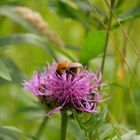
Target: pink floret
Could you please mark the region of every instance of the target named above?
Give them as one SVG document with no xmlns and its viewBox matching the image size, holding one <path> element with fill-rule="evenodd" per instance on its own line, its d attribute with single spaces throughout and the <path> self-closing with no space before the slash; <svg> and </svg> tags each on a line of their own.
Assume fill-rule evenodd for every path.
<svg viewBox="0 0 140 140">
<path fill-rule="evenodd" d="M 33 78 L 29 81 L 24 81 L 23 85 L 25 89 L 26 90 L 31 92 L 35 94 L 33 95 L 47 97 L 45 101 L 47 103 L 45 104 L 53 102 L 53 109 L 49 114 L 55 113 L 57 111 L 63 108 L 75 108 L 76 110 L 88 112 L 96 112 L 96 104 L 100 101 L 100 97 L 98 88 L 101 86 L 102 75 L 100 74 L 99 79 L 96 74 L 87 70 L 82 70 L 77 74 L 76 74 L 73 79 L 73 75 L 69 74 L 58 75 L 56 72 L 57 63 L 53 62 L 51 66 L 48 67 L 48 71 L 44 70 L 44 72 L 40 74 L 38 72 L 34 72 L 34 74 Z"/>
</svg>

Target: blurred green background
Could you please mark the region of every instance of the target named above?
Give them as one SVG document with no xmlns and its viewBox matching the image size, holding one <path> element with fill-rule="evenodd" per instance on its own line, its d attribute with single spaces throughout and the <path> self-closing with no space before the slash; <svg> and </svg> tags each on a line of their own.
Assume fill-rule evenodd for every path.
<svg viewBox="0 0 140 140">
<path fill-rule="evenodd" d="M 55 56 L 59 61 L 62 59 L 67 59 L 71 61 L 79 61 L 95 72 L 99 71 L 101 66 L 106 38 L 106 30 L 103 26 L 101 20 L 107 25 L 109 20 L 110 10 L 105 1 L 100 1 L 96 0 L 92 1 L 84 0 L 26 0 L 0 0 L 0 125 L 0 140 L 20 139 L 27 140 L 31 138 L 21 133 L 35 134 L 43 118 L 45 113 L 39 104 L 37 99 L 30 93 L 25 92 L 21 84 L 24 79 L 30 79 L 33 74 L 34 70 L 42 71 L 43 66 L 47 66 L 47 63 L 51 63 Z M 102 138 L 99 136 L 91 137 L 91 139 L 106 139 L 110 137 L 115 137 L 116 133 L 113 131 L 118 131 L 118 135 L 123 135 L 125 131 L 136 130 L 138 134 L 140 131 L 140 114 L 139 110 L 140 104 L 140 65 L 139 61 L 140 51 L 140 17 L 140 5 L 139 0 L 135 0 L 131 1 L 127 0 L 115 0 L 115 5 L 112 12 L 118 17 L 116 21 L 113 15 L 106 57 L 103 78 L 103 82 L 109 85 L 105 88 L 106 96 L 111 98 L 101 105 L 107 104 L 108 108 L 108 113 L 105 121 L 101 123 L 107 125 L 110 123 L 115 126 L 115 130 L 109 129 Z M 42 33 L 33 22 L 37 21 L 28 21 L 19 13 L 14 10 L 17 6 L 25 6 L 41 14 L 44 20 L 48 25 L 48 30 L 53 31 L 53 35 L 59 36 L 65 45 L 61 47 L 47 36 Z M 58 140 L 60 135 L 60 115 L 53 115 L 49 119 L 48 123 L 40 139 Z M 84 139 L 78 126 L 71 121 L 69 124 L 67 138 L 69 140 Z M 17 133 L 11 128 L 4 129 L 3 126 L 13 126 L 23 131 Z M 121 59 L 120 54 L 127 60 L 127 64 Z M 123 26 L 123 30 L 122 29 L 118 22 Z M 116 48 L 116 47 L 120 49 L 119 53 Z M 125 129 L 121 128 L 119 126 L 125 127 Z M 128 139 L 133 135 L 126 137 Z M 122 32 L 125 30 L 125 34 Z"/>
</svg>

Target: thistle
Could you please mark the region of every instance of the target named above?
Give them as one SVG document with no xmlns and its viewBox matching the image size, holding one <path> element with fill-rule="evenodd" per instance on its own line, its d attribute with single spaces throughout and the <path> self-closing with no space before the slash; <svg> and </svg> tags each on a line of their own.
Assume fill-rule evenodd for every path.
<svg viewBox="0 0 140 140">
<path fill-rule="evenodd" d="M 51 107 L 52 110 L 47 114 L 49 115 L 57 112 L 60 110 L 69 110 L 74 109 L 78 111 L 91 112 L 96 112 L 96 107 L 97 103 L 101 100 L 98 88 L 103 85 L 101 83 L 102 77 L 100 73 L 99 79 L 97 75 L 92 72 L 85 69 L 79 69 L 81 70 L 77 73 L 71 74 L 73 73 L 67 72 L 63 72 L 61 75 L 57 73 L 56 68 L 57 70 L 58 64 L 59 63 L 53 62 L 48 68 L 48 70 L 44 69 L 44 72 L 39 74 L 38 72 L 34 72 L 33 78 L 29 81 L 24 81 L 23 85 L 26 90 L 31 92 L 40 99 L 42 103 L 46 105 L 47 107 Z"/>
</svg>

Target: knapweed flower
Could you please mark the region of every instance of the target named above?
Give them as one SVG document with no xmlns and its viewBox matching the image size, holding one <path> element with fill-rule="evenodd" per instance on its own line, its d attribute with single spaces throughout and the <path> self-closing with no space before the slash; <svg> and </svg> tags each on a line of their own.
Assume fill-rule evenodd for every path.
<svg viewBox="0 0 140 140">
<path fill-rule="evenodd" d="M 49 114 L 57 112 L 58 110 L 65 109 L 70 109 L 74 108 L 78 111 L 92 112 L 96 112 L 96 106 L 97 104 L 100 100 L 100 96 L 98 88 L 103 85 L 101 83 L 102 78 L 101 74 L 100 74 L 98 79 L 98 76 L 92 72 L 87 70 L 83 68 L 78 72 L 73 74 L 70 72 L 63 72 L 62 74 L 58 74 L 57 71 L 58 63 L 54 62 L 53 62 L 51 66 L 49 66 L 47 72 L 44 68 L 44 72 L 39 74 L 38 72 L 34 72 L 34 74 L 33 78 L 29 81 L 24 81 L 23 85 L 26 90 L 30 91 L 36 96 L 47 106 L 52 108 L 52 110 Z"/>
</svg>

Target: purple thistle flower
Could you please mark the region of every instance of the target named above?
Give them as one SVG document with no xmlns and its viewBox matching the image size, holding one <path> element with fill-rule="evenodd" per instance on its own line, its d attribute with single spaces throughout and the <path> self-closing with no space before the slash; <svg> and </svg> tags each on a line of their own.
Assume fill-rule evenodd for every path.
<svg viewBox="0 0 140 140">
<path fill-rule="evenodd" d="M 94 73 L 84 69 L 82 70 L 78 73 L 73 76 L 72 74 L 68 73 L 64 73 L 61 75 L 57 74 L 56 70 L 58 63 L 54 62 L 53 62 L 51 66 L 48 67 L 48 71 L 47 72 L 44 68 L 44 72 L 40 74 L 38 72 L 34 72 L 34 74 L 33 78 L 29 81 L 24 81 L 23 85 L 26 90 L 31 91 L 35 95 L 47 106 L 52 106 L 50 107 L 54 109 L 48 114 L 50 114 L 54 113 L 63 108 L 68 109 L 75 108 L 76 110 L 88 112 L 96 112 L 96 106 L 99 101 L 100 101 L 100 97 L 98 89 L 101 85 L 102 75 L 100 74 L 99 78 Z"/>
</svg>

